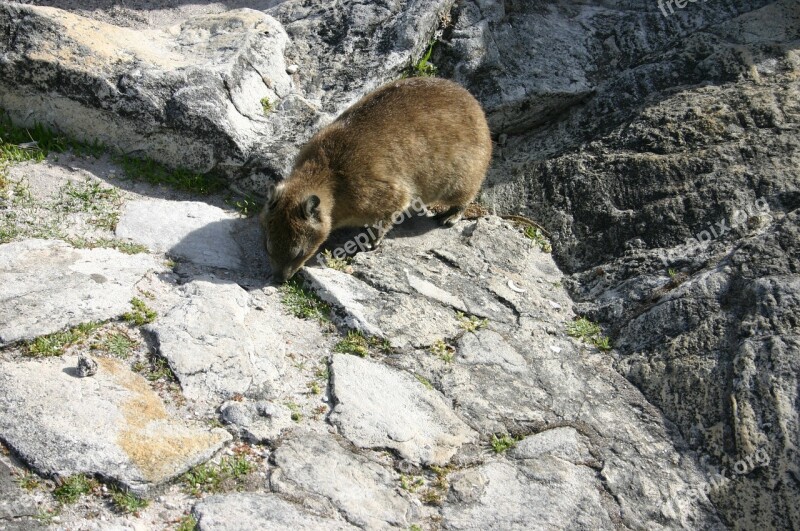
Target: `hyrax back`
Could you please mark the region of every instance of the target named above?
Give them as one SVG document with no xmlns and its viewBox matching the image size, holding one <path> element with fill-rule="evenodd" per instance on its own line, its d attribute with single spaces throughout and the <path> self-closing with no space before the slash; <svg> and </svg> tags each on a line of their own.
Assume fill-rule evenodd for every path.
<svg viewBox="0 0 800 531">
<path fill-rule="evenodd" d="M 391 224 L 391 214 L 407 209 L 412 201 L 451 207 L 444 215 L 444 222 L 450 224 L 458 220 L 465 207 L 477 195 L 489 165 L 492 149 L 489 129 L 481 106 L 465 89 L 450 81 L 432 78 L 413 78 L 388 83 L 362 98 L 329 125 L 318 132 L 299 152 L 291 176 L 270 192 L 261 219 L 274 276 L 280 280 L 288 279 L 314 254 L 333 228 L 381 224 L 385 231 Z"/>
</svg>

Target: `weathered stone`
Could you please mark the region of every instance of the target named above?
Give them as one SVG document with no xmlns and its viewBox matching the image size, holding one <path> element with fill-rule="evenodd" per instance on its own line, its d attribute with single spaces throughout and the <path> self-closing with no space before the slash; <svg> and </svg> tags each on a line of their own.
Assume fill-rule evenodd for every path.
<svg viewBox="0 0 800 531">
<path fill-rule="evenodd" d="M 524 372 L 527 368 L 525 358 L 521 355 L 499 334 L 491 330 L 479 330 L 474 333 L 464 334 L 458 343 L 458 358 L 460 362 L 466 364 L 497 365 L 509 372 Z"/>
<path fill-rule="evenodd" d="M 34 519 L 38 511 L 36 500 L 18 486 L 10 468 L 0 460 L 0 531 L 17 531 L 45 529 L 45 526 L 40 524 Z"/>
<path fill-rule="evenodd" d="M 350 524 L 367 529 L 381 529 L 391 527 L 408 527 L 414 506 L 397 493 L 398 475 L 363 457 L 346 450 L 330 435 L 321 435 L 309 432 L 296 433 L 296 434 L 275 451 L 274 456 L 278 470 L 274 471 L 270 479 L 273 490 L 292 496 L 314 494 L 328 499 Z"/>
<path fill-rule="evenodd" d="M 30 339 L 89 321 L 99 321 L 115 318 L 130 310 L 130 300 L 136 293 L 134 286 L 148 271 L 161 271 L 165 268 L 153 257 L 145 254 L 129 255 L 110 249 L 76 249 L 61 241 L 29 240 L 0 245 L 0 346 L 24 339 Z"/>
<path fill-rule="evenodd" d="M 614 529 L 613 521 L 601 498 L 602 484 L 592 469 L 572 464 L 555 458 L 545 457 L 530 465 L 513 465 L 506 462 L 492 462 L 477 468 L 455 473 L 450 477 L 452 497 L 459 503 L 447 504 L 443 510 L 443 528 L 448 530 L 495 529 L 526 531 L 530 529 L 546 528 L 557 529 Z"/>
<path fill-rule="evenodd" d="M 310 322 L 289 318 L 272 306 L 255 308 L 248 293 L 236 283 L 208 278 L 195 280 L 181 287 L 179 302 L 149 328 L 157 341 L 159 351 L 168 361 L 186 396 L 197 400 L 229 398 L 237 394 L 258 398 L 275 395 L 280 386 L 280 380 L 285 368 L 285 357 L 289 350 L 287 339 L 296 340 L 291 348 L 313 350 L 321 339 L 320 330 Z"/>
<path fill-rule="evenodd" d="M 151 389 L 144 378 L 133 373 L 120 362 L 107 358 L 98 358 L 99 370 L 93 378 L 78 379 L 75 374 L 75 359 L 56 358 L 18 363 L 0 363 L 0 437 L 23 459 L 41 474 L 64 476 L 79 474 L 96 475 L 116 481 L 139 494 L 156 485 L 166 482 L 213 455 L 231 437 L 226 431 L 218 429 L 211 430 L 171 418 L 160 399 Z"/>
<path fill-rule="evenodd" d="M 538 434 L 529 436 L 517 443 L 510 453 L 513 457 L 521 459 L 535 459 L 549 455 L 569 461 L 574 464 L 581 464 L 593 460 L 589 450 L 589 443 L 584 436 L 580 435 L 578 431 L 571 427 L 560 427 L 547 430 Z"/>
<path fill-rule="evenodd" d="M 445 400 L 437 391 L 427 388 L 412 375 L 389 367 L 381 363 L 348 355 L 334 355 L 332 363 L 332 393 L 337 403 L 330 416 L 330 421 L 336 425 L 344 436 L 361 448 L 390 448 L 395 450 L 405 459 L 414 464 L 435 465 L 444 466 L 464 443 L 477 441 L 477 434 L 456 416 Z"/>
<path fill-rule="evenodd" d="M 241 222 L 237 222 L 237 216 L 205 203 L 184 201 L 171 201 L 155 199 L 128 202 L 115 229 L 117 236 L 130 239 L 147 246 L 149 249 L 187 260 L 198 265 L 236 270 L 241 268 L 241 251 L 233 236 Z"/>
<path fill-rule="evenodd" d="M 295 505 L 284 500 L 273 494 L 238 493 L 234 494 L 213 496 L 194 506 L 193 513 L 196 517 L 199 531 L 230 531 L 248 529 L 257 529 L 267 531 L 283 531 L 289 529 L 303 531 L 314 531 L 322 529 L 336 531 L 355 530 L 356 528 L 342 521 L 319 517 L 308 513 Z"/>
<path fill-rule="evenodd" d="M 76 373 L 81 378 L 93 376 L 97 373 L 98 365 L 96 361 L 90 357 L 86 355 L 80 355 L 78 358 Z"/>
<path fill-rule="evenodd" d="M 287 407 L 280 404 L 263 401 L 253 403 L 245 402 L 230 401 L 223 404 L 219 410 L 224 421 L 235 426 L 243 438 L 259 443 L 271 442 L 277 439 L 283 431 L 292 426 L 291 411 Z"/>
</svg>

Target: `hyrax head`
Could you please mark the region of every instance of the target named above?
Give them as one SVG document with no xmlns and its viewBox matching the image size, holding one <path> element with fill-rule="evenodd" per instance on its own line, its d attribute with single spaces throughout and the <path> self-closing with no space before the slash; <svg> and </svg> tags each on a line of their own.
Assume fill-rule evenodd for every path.
<svg viewBox="0 0 800 531">
<path fill-rule="evenodd" d="M 265 205 L 260 215 L 260 221 L 263 233 L 265 247 L 269 257 L 273 278 L 280 283 L 290 279 L 318 249 L 330 233 L 330 220 L 324 218 L 320 208 L 320 197 L 310 192 L 296 194 L 288 190 L 284 183 L 269 188 Z"/>
</svg>

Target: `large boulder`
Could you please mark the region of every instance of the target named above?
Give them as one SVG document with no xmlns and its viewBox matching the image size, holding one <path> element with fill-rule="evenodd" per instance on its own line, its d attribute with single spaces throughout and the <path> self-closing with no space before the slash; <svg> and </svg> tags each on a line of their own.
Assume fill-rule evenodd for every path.
<svg viewBox="0 0 800 531">
<path fill-rule="evenodd" d="M 522 213 L 543 222 L 554 235 L 554 251 L 580 312 L 608 325 L 618 349 L 616 365 L 681 430 L 713 476 L 728 479 L 695 491 L 709 494 L 730 525 L 790 527 L 799 525 L 798 444 L 796 394 L 799 370 L 796 318 L 800 304 L 798 269 L 798 108 L 798 57 L 794 44 L 800 35 L 800 15 L 795 2 L 762 0 L 689 3 L 682 9 L 668 2 L 644 6 L 627 2 L 551 2 L 544 6 L 512 1 L 499 5 L 467 0 L 456 9 L 450 43 L 437 58 L 447 73 L 472 89 L 482 100 L 502 141 L 482 199 L 502 212 Z"/>
</svg>

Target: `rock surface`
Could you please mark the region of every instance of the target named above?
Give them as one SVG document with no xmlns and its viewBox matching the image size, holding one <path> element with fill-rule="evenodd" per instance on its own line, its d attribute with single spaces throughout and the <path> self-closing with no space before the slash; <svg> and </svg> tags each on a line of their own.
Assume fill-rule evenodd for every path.
<svg viewBox="0 0 800 531">
<path fill-rule="evenodd" d="M 132 374 L 121 362 L 100 357 L 98 374 L 91 378 L 78 378 L 75 374 L 75 359 L 56 358 L 52 360 L 0 364 L 0 436 L 27 462 L 38 472 L 47 476 L 65 477 L 76 474 L 98 475 L 118 482 L 125 487 L 140 493 L 169 480 L 213 455 L 231 436 L 223 430 L 212 430 L 170 418 L 160 398 L 150 389 L 143 377 Z"/>
<path fill-rule="evenodd" d="M 33 518 L 37 515 L 38 509 L 34 499 L 17 485 L 16 479 L 12 474 L 12 469 L 0 460 L 0 531 L 16 531 L 46 529 Z"/>
<path fill-rule="evenodd" d="M 661 2 L 629 9 L 627 3 L 552 3 L 546 7 L 518 2 L 501 4 L 467 0 L 456 7 L 449 44 L 432 60 L 479 96 L 502 138 L 482 200 L 503 212 L 521 213 L 539 221 L 554 235 L 553 248 L 579 312 L 608 326 L 617 349 L 616 368 L 673 422 L 702 457 L 709 473 L 734 477 L 726 487 L 710 490 L 728 525 L 794 527 L 800 525 L 797 479 L 799 432 L 786 428 L 800 422 L 792 397 L 799 381 L 797 321 L 787 316 L 798 313 L 798 131 L 800 100 L 797 84 L 800 16 L 795 2 L 761 0 L 687 4 L 683 10 Z M 732 474 L 736 462 L 745 462 L 760 450 L 770 455 L 770 465 Z"/>
<path fill-rule="evenodd" d="M 197 265 L 236 270 L 241 268 L 241 251 L 232 236 L 242 223 L 237 223 L 237 217 L 218 208 L 201 202 L 152 200 L 134 201 L 127 204 L 116 227 L 116 236 L 130 239 L 146 246 L 153 251 L 189 261 Z"/>
<path fill-rule="evenodd" d="M 359 529 L 344 522 L 315 516 L 273 494 L 255 494 L 245 493 L 211 497 L 196 505 L 193 512 L 197 516 L 198 531 L 229 531 L 251 529 L 270 531 L 282 531 L 288 529 L 304 531 L 314 531 L 322 529 L 334 531 L 342 531 Z"/>
<path fill-rule="evenodd" d="M 362 448 L 390 448 L 396 450 L 403 458 L 416 465 L 446 465 L 461 446 L 468 442 L 477 442 L 477 434 L 455 415 L 440 393 L 426 387 L 410 374 L 392 369 L 382 364 L 348 355 L 334 355 L 331 365 L 332 375 L 332 395 L 337 403 L 329 418 L 350 441 Z"/>
<path fill-rule="evenodd" d="M 115 318 L 130 310 L 130 299 L 136 295 L 135 286 L 147 272 L 163 270 L 163 266 L 153 257 L 141 254 L 127 255 L 112 249 L 75 249 L 63 242 L 43 240 L 29 240 L 0 245 L 0 346 L 48 334 L 89 321 L 100 321 Z"/>
</svg>

